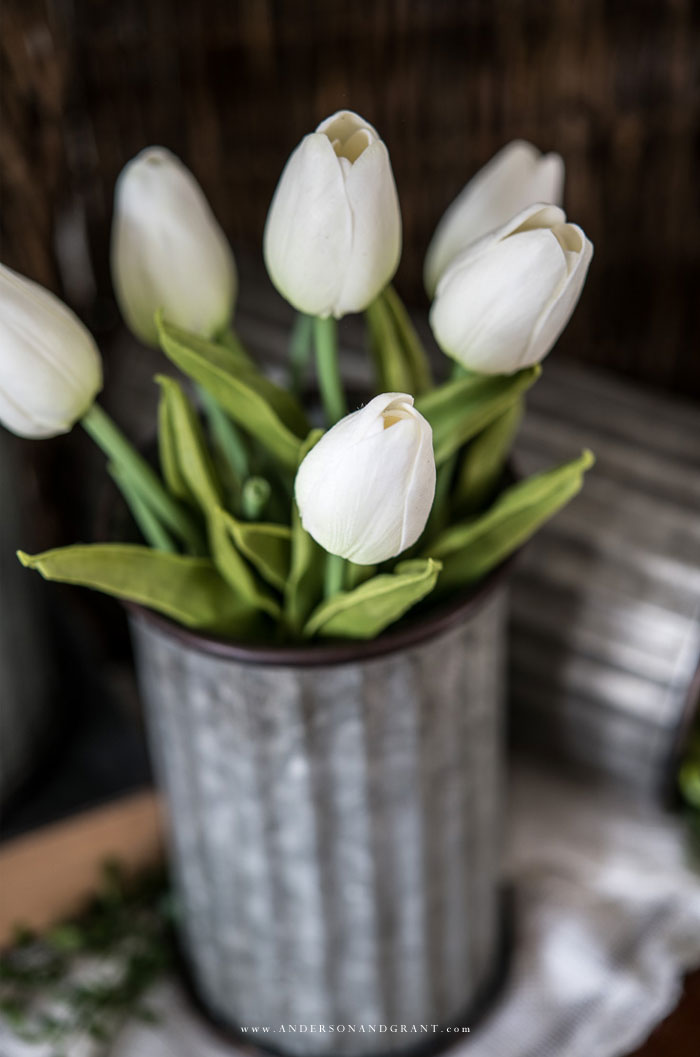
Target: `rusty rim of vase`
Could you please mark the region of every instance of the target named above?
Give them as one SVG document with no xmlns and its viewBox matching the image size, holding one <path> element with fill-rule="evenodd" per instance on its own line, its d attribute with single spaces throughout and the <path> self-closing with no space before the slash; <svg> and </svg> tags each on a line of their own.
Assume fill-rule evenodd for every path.
<svg viewBox="0 0 700 1057">
<path fill-rule="evenodd" d="M 129 614 L 139 622 L 151 626 L 182 645 L 212 656 L 241 663 L 290 667 L 323 667 L 363 661 L 380 657 L 424 643 L 477 614 L 499 585 L 503 583 L 519 551 L 505 560 L 472 588 L 418 616 L 402 618 L 397 624 L 373 639 L 363 640 L 334 639 L 316 640 L 312 643 L 282 645 L 236 641 L 187 628 L 140 604 L 126 600 L 121 601 Z"/>
</svg>

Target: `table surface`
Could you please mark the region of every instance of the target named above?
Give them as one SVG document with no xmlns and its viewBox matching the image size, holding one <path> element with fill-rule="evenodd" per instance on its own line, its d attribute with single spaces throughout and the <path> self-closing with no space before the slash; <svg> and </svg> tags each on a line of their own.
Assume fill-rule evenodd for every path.
<svg viewBox="0 0 700 1057">
<path fill-rule="evenodd" d="M 126 867 L 136 871 L 161 859 L 163 852 L 161 808 L 152 790 L 144 790 L 70 819 L 8 842 L 0 850 L 0 873 L 3 878 L 3 899 L 0 905 L 0 945 L 11 936 L 13 923 L 19 918 L 37 928 L 43 928 L 75 911 L 90 892 L 101 863 L 107 853 L 116 853 Z M 698 1040 L 700 1036 L 700 974 L 699 970 L 687 976 L 679 1005 L 654 1031 L 647 1041 L 629 1057 L 698 1057 Z M 52 871 L 42 869 L 47 860 L 52 861 Z"/>
</svg>

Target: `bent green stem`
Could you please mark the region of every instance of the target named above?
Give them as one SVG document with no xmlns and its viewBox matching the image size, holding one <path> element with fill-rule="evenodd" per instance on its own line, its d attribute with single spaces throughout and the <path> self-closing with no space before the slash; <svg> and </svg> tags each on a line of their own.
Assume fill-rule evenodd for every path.
<svg viewBox="0 0 700 1057">
<path fill-rule="evenodd" d="M 192 554 L 204 554 L 203 541 L 196 524 L 187 512 L 168 492 L 160 479 L 148 462 L 142 457 L 103 409 L 95 402 L 81 420 L 81 425 L 114 464 L 118 472 L 132 481 L 142 500 L 147 503 L 154 515 L 183 542 Z"/>
<path fill-rule="evenodd" d="M 332 317 L 326 318 L 314 317 L 314 333 L 318 381 L 328 427 L 333 425 L 347 414 L 347 407 L 339 368 L 337 342 L 337 323 Z"/>
</svg>

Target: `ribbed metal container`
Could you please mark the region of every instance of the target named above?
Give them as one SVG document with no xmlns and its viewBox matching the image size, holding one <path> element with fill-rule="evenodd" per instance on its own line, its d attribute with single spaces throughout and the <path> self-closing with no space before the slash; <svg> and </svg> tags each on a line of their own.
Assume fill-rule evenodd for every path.
<svg viewBox="0 0 700 1057">
<path fill-rule="evenodd" d="M 499 876 L 503 789 L 502 688 L 506 610 L 503 586 L 493 581 L 479 597 L 373 642 L 282 651 L 248 649 L 193 636 L 146 611 L 132 611 L 131 627 L 156 768 L 169 808 L 173 868 L 182 908 L 183 943 L 198 994 L 216 1020 L 229 1027 L 268 1026 L 271 1033 L 254 1041 L 291 1054 L 362 1054 L 401 1050 L 436 1039 L 419 1025 L 468 1024 L 494 987 L 502 954 L 502 912 Z M 408 1026 L 408 1032 L 387 1030 L 392 1024 Z"/>
</svg>

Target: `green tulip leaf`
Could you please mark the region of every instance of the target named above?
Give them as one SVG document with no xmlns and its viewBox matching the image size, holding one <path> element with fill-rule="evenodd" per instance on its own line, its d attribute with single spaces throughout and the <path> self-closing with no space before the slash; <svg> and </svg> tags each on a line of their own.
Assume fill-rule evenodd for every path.
<svg viewBox="0 0 700 1057">
<path fill-rule="evenodd" d="M 222 507 L 213 507 L 209 512 L 209 535 L 213 559 L 219 571 L 234 592 L 250 605 L 266 613 L 277 621 L 282 615 L 281 606 L 264 586 L 259 584 L 255 575 L 238 549 L 231 528 L 231 517 Z"/>
<path fill-rule="evenodd" d="M 405 561 L 398 564 L 392 573 L 376 575 L 353 590 L 339 593 L 320 604 L 312 614 L 303 631 L 305 638 L 315 635 L 363 639 L 373 638 L 406 613 L 409 609 L 432 591 L 436 584 L 441 567 L 440 561 L 429 558 Z"/>
<path fill-rule="evenodd" d="M 369 306 L 365 312 L 370 338 L 370 345 L 375 363 L 378 389 L 385 392 L 405 392 L 416 395 L 426 392 L 433 385 L 427 357 L 404 306 L 393 288 L 389 285 Z"/>
<path fill-rule="evenodd" d="M 291 565 L 292 530 L 289 526 L 273 523 L 251 522 L 242 521 L 226 512 L 222 512 L 229 532 L 237 548 L 254 567 L 263 579 L 280 591 L 284 591 Z"/>
<path fill-rule="evenodd" d="M 325 567 L 327 552 L 313 540 L 303 527 L 296 502 L 292 501 L 291 558 L 290 568 L 285 590 L 285 618 L 288 625 L 295 633 L 300 633 L 309 615 L 323 596 Z M 323 434 L 323 430 L 315 429 L 310 432 L 301 449 L 299 464 L 318 441 Z"/>
<path fill-rule="evenodd" d="M 229 529 L 226 512 L 222 507 L 222 490 L 216 477 L 197 415 L 178 382 L 166 376 L 157 376 L 168 407 L 168 415 L 173 431 L 177 469 L 188 490 L 194 497 L 206 517 L 211 551 L 216 566 L 235 594 L 249 605 L 260 609 L 275 619 L 281 615 L 280 606 L 266 589 L 258 583 L 255 575 L 238 549 Z"/>
<path fill-rule="evenodd" d="M 448 527 L 425 551 L 425 555 L 441 560 L 443 567 L 438 586 L 440 594 L 474 583 L 516 550 L 544 523 L 581 490 L 584 472 L 595 462 L 591 452 L 585 451 L 578 458 L 555 468 L 533 476 L 506 489 L 486 514 Z"/>
<path fill-rule="evenodd" d="M 211 394 L 236 422 L 251 434 L 284 465 L 290 468 L 297 468 L 301 439 L 307 428 L 304 416 L 293 396 L 276 386 L 255 369 L 242 365 L 230 349 L 203 340 L 165 322 L 160 315 L 157 319 L 161 346 L 166 355 L 186 374 L 197 382 Z"/>
<path fill-rule="evenodd" d="M 235 377 L 241 378 L 271 406 L 284 424 L 300 438 L 304 437 L 309 428 L 306 416 L 298 400 L 288 391 L 278 386 L 260 371 L 234 334 L 230 333 L 224 342 L 212 342 L 167 322 L 160 313 L 156 318 L 161 339 L 166 335 L 171 342 L 182 345 L 208 362 Z"/>
<path fill-rule="evenodd" d="M 23 565 L 39 572 L 45 579 L 88 587 L 118 598 L 142 604 L 192 629 L 216 634 L 248 637 L 258 635 L 261 630 L 260 615 L 233 592 L 209 559 L 170 554 L 137 545 L 121 544 L 72 545 L 32 556 L 20 551 L 18 556 Z"/>
<path fill-rule="evenodd" d="M 377 574 L 377 565 L 360 565 L 347 560 L 345 563 L 345 571 L 344 576 L 346 589 L 351 591 Z"/>
<path fill-rule="evenodd" d="M 390 312 L 381 294 L 364 310 L 369 332 L 370 346 L 375 366 L 377 390 L 381 392 L 398 392 L 413 393 L 414 381 L 410 365 L 405 356 Z"/>
<path fill-rule="evenodd" d="M 158 444 L 159 460 L 162 474 L 169 491 L 177 498 L 191 504 L 195 501 L 181 473 L 177 454 L 176 435 L 171 415 L 171 402 L 165 389 L 162 387 L 158 408 Z"/>
<path fill-rule="evenodd" d="M 196 412 L 180 385 L 175 379 L 159 374 L 156 379 L 161 388 L 161 403 L 166 409 L 163 416 L 166 421 L 168 456 L 170 464 L 169 473 L 194 500 L 205 514 L 210 508 L 221 505 L 222 490 L 206 445 L 201 425 Z"/>
<path fill-rule="evenodd" d="M 475 512 L 484 508 L 494 495 L 503 476 L 504 470 L 523 415 L 523 402 L 520 398 L 473 439 L 463 456 L 452 491 L 453 508 L 463 514 Z"/>
<path fill-rule="evenodd" d="M 408 391 L 417 397 L 433 388 L 433 378 L 427 354 L 403 303 L 393 286 L 389 284 L 383 292 L 382 299 L 391 316 L 402 346 L 407 363 L 410 365 L 413 387 Z"/>
<path fill-rule="evenodd" d="M 426 418 L 432 427 L 436 464 L 441 465 L 465 443 L 474 437 L 518 401 L 522 393 L 532 385 L 541 373 L 538 365 L 523 370 L 511 376 L 470 374 L 447 382 L 416 400 L 416 407 Z"/>
</svg>

